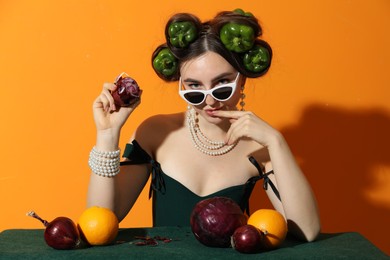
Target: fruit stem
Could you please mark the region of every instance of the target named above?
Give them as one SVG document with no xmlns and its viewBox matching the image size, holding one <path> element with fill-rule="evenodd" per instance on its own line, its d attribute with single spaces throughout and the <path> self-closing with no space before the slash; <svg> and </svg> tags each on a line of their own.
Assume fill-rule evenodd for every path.
<svg viewBox="0 0 390 260">
<path fill-rule="evenodd" d="M 262 231 L 263 235 L 267 235 L 268 233 L 268 231 L 264 229 L 261 229 L 261 233 Z"/>
<path fill-rule="evenodd" d="M 37 215 L 34 211 L 29 211 L 26 215 L 34 218 L 39 220 L 43 223 L 46 228 L 49 223 L 48 221 L 44 220 Z"/>
</svg>

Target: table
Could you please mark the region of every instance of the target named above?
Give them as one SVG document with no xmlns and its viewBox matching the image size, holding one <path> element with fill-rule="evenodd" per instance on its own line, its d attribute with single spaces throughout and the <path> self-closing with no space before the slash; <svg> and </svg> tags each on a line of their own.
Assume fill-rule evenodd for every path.
<svg viewBox="0 0 390 260">
<path fill-rule="evenodd" d="M 192 234 L 190 227 L 157 227 L 155 228 L 125 228 L 120 229 L 115 243 L 107 246 L 86 247 L 72 250 L 55 250 L 46 245 L 43 235 L 44 229 L 12 229 L 3 231 L 0 235 L 0 259 L 126 259 L 204 259 L 208 260 L 215 259 L 327 259 L 390 259 L 390 258 L 368 240 L 358 233 L 351 232 L 343 233 L 321 233 L 316 241 L 308 243 L 301 242 L 288 237 L 280 248 L 272 251 L 249 254 L 242 254 L 231 248 L 217 248 L 207 247 L 198 242 Z M 157 246 L 138 246 L 134 243 L 143 241 L 137 238 L 146 236 L 153 237 L 158 236 L 172 238 L 171 242 L 165 244 L 161 240 Z"/>
</svg>

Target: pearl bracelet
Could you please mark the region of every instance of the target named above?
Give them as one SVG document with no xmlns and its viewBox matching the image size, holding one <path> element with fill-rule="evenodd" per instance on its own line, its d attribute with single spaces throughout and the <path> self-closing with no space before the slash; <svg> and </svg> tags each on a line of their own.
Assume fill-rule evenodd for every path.
<svg viewBox="0 0 390 260">
<path fill-rule="evenodd" d="M 90 153 L 88 162 L 89 166 L 94 173 L 100 176 L 107 177 L 113 177 L 117 175 L 119 173 L 120 169 L 120 149 L 119 149 L 115 151 L 99 151 L 94 146 Z"/>
</svg>

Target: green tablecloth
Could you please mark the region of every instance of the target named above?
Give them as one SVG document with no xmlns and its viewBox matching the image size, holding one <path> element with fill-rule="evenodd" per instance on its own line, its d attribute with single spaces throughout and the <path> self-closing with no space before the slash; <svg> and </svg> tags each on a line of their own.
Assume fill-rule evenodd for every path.
<svg viewBox="0 0 390 260">
<path fill-rule="evenodd" d="M 44 240 L 42 229 L 16 229 L 6 230 L 0 233 L 0 259 L 115 259 L 204 259 L 208 260 L 215 259 L 336 259 L 389 259 L 389 257 L 358 233 L 321 234 L 315 242 L 304 243 L 288 238 L 281 247 L 276 250 L 254 254 L 242 254 L 231 248 L 215 248 L 207 247 L 199 243 L 192 234 L 189 227 L 160 227 L 158 228 L 132 228 L 120 230 L 115 244 L 104 246 L 98 246 L 72 250 L 56 250 L 47 246 Z M 133 243 L 140 241 L 138 236 L 160 236 L 174 239 L 169 243 L 159 242 L 158 246 L 138 246 Z"/>
</svg>

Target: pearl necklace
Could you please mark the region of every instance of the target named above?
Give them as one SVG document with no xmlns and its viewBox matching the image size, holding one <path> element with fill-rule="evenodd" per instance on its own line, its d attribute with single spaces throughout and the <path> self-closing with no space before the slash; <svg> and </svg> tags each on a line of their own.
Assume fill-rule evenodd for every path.
<svg viewBox="0 0 390 260">
<path fill-rule="evenodd" d="M 192 109 L 187 112 L 187 122 L 194 147 L 201 152 L 210 156 L 219 156 L 227 153 L 231 151 L 235 147 L 237 143 L 232 144 L 227 146 L 224 141 L 214 141 L 207 138 L 200 129 L 196 118 L 195 111 Z"/>
</svg>

